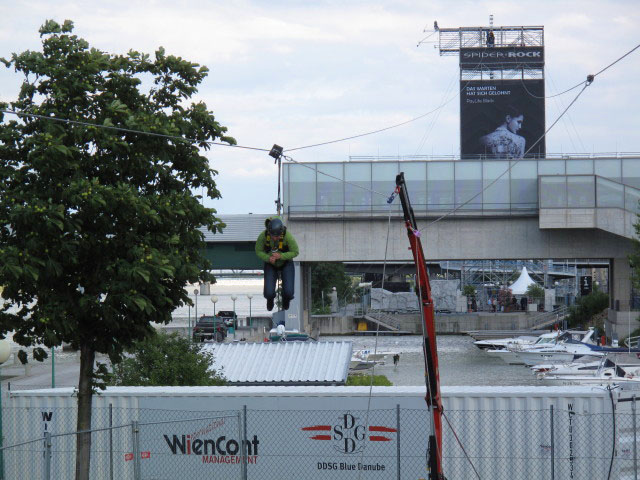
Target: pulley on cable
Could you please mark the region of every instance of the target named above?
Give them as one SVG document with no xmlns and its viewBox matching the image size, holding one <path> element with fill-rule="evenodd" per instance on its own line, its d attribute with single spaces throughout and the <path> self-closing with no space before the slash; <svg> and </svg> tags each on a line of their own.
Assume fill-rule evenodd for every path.
<svg viewBox="0 0 640 480">
<path fill-rule="evenodd" d="M 281 209 L 282 205 L 281 200 L 281 163 L 283 151 L 283 147 L 276 144 L 274 144 L 268 155 L 275 159 L 274 164 L 277 163 L 278 167 L 278 193 L 276 201 L 275 201 L 277 209 L 277 216 L 281 215 Z"/>
</svg>

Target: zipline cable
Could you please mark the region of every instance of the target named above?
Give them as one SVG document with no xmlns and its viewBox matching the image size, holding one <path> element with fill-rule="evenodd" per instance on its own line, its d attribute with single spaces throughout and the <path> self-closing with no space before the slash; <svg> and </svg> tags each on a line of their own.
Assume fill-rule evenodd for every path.
<svg viewBox="0 0 640 480">
<path fill-rule="evenodd" d="M 212 141 L 195 139 L 173 135 L 162 134 L 153 132 L 146 132 L 122 127 L 103 125 L 93 123 L 48 116 L 25 112 L 19 112 L 12 110 L 0 109 L 0 112 L 23 117 L 30 117 L 57 122 L 82 126 L 98 128 L 120 132 L 136 134 L 163 138 L 180 141 L 188 143 L 192 143 L 214 145 L 243 149 L 268 152 L 271 150 L 262 148 L 230 144 Z"/>
</svg>

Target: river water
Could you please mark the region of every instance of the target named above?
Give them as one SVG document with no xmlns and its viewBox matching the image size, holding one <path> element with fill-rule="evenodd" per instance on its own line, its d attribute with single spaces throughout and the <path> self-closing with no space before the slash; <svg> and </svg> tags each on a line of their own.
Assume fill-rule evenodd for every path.
<svg viewBox="0 0 640 480">
<path fill-rule="evenodd" d="M 537 380 L 527 367 L 520 365 L 507 365 L 502 360 L 490 357 L 474 345 L 471 337 L 464 335 L 441 335 L 437 339 L 440 378 L 442 386 L 475 385 L 479 386 L 544 385 L 541 381 Z M 415 335 L 409 336 L 379 336 L 376 343 L 376 338 L 371 336 L 323 336 L 320 340 L 346 340 L 353 341 L 353 351 L 364 349 L 372 351 L 400 353 L 400 360 L 397 367 L 393 365 L 392 359 L 389 355 L 384 365 L 377 365 L 373 373 L 384 375 L 395 385 L 404 386 L 424 385 L 424 359 L 422 351 L 422 337 Z"/>
</svg>

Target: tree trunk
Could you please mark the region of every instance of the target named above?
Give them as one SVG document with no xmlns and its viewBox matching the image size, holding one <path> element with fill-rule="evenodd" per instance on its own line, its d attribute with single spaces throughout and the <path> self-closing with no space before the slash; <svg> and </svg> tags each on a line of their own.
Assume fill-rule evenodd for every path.
<svg viewBox="0 0 640 480">
<path fill-rule="evenodd" d="M 81 350 L 79 383 L 78 398 L 77 425 L 77 431 L 86 431 L 91 429 L 92 389 L 92 382 L 95 354 L 93 347 L 82 345 Z M 76 461 L 76 480 L 89 480 L 90 474 L 91 432 L 77 434 Z"/>
</svg>

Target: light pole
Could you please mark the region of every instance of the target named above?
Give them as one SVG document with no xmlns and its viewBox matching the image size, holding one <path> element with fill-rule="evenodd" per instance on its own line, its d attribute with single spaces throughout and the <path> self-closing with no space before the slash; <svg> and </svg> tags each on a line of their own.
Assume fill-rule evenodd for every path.
<svg viewBox="0 0 640 480">
<path fill-rule="evenodd" d="M 52 365 L 52 369 L 51 388 L 55 388 L 55 346 L 51 346 L 51 351 L 52 357 L 51 355 Z"/>
<path fill-rule="evenodd" d="M 252 318 L 251 301 L 253 296 L 252 294 L 248 294 L 247 297 L 249 300 L 249 309 L 250 307 L 249 316 L 249 325 L 251 328 L 252 322 Z"/>
<path fill-rule="evenodd" d="M 234 323 L 235 326 L 234 331 L 234 340 L 236 337 L 237 323 L 236 318 L 237 318 L 236 314 L 235 305 L 235 301 L 236 301 L 238 297 L 236 295 L 232 294 L 231 297 L 230 297 L 233 303 L 233 307 Z"/>
<path fill-rule="evenodd" d="M 216 304 L 218 301 L 218 297 L 216 295 L 212 295 L 210 299 L 214 306 L 214 317 L 216 314 Z"/>
<path fill-rule="evenodd" d="M 11 352 L 11 348 L 9 342 L 5 340 L 0 340 L 0 364 L 5 363 L 9 358 Z M 3 439 L 4 431 L 3 433 L 2 414 L 2 399 L 3 393 L 0 385 L 0 448 L 4 447 L 3 446 Z M 4 458 L 3 456 L 4 450 L 0 450 L 0 480 L 5 478 L 4 473 Z"/>
<path fill-rule="evenodd" d="M 197 313 L 198 302 L 197 298 L 199 293 L 199 290 L 198 289 L 194 289 L 195 305 L 195 321 L 197 325 L 198 316 Z"/>
</svg>

